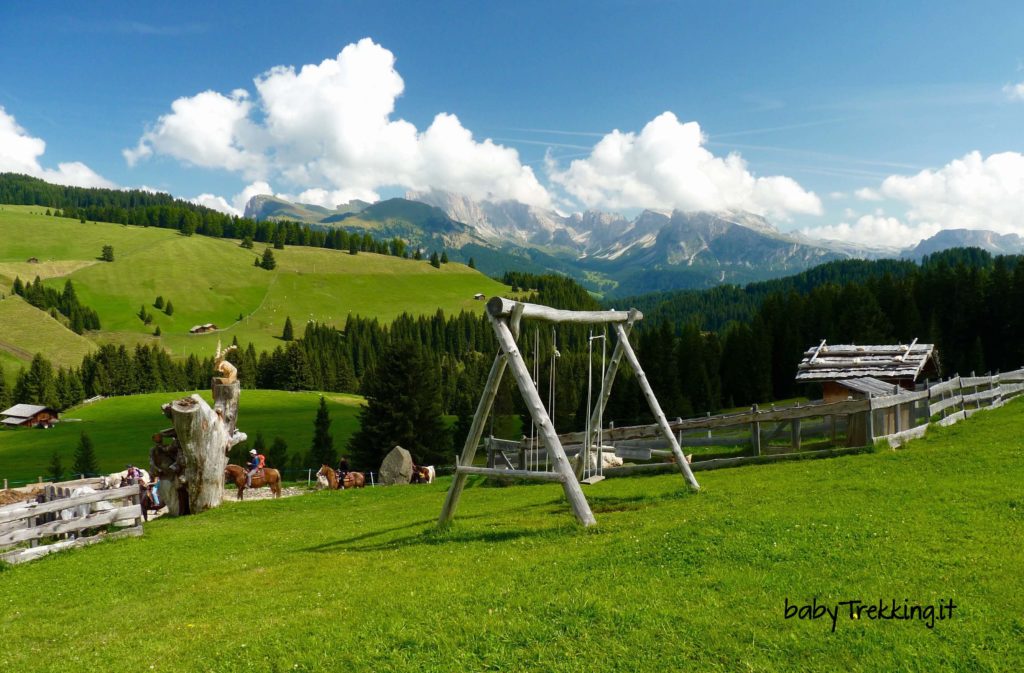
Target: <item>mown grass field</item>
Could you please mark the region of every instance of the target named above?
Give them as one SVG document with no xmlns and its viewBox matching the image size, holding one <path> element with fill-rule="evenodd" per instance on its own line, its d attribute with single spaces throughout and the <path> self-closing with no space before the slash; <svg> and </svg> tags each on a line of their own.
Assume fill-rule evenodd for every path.
<svg viewBox="0 0 1024 673">
<path fill-rule="evenodd" d="M 0 431 L 0 479 L 8 478 L 12 484 L 33 481 L 45 474 L 55 451 L 60 455 L 65 469 L 70 471 L 81 433 L 86 432 L 93 441 L 101 471 L 107 473 L 121 470 L 128 461 L 147 467 L 152 434 L 171 425 L 160 410 L 161 405 L 191 393 L 156 393 L 144 395 L 109 398 L 92 404 L 70 409 L 61 416 L 65 419 L 80 419 L 81 422 L 64 421 L 50 430 L 25 429 Z M 319 403 L 319 393 L 258 390 L 242 390 L 238 426 L 254 441 L 258 432 L 263 432 L 268 447 L 276 436 L 284 438 L 289 447 L 289 454 L 308 452 L 312 444 L 313 423 Z M 332 422 L 331 431 L 337 449 L 344 449 L 348 439 L 358 427 L 358 411 L 363 399 L 359 396 L 336 393 L 325 393 Z M 200 391 L 206 400 L 213 403 L 209 391 Z"/>
<path fill-rule="evenodd" d="M 448 480 L 429 486 L 321 493 L 284 500 L 235 504 L 186 520 L 161 519 L 147 525 L 145 536 L 65 553 L 0 572 L 0 666 L 11 671 L 64 671 L 74 651 L 74 669 L 85 671 L 739 671 L 1017 671 L 1024 667 L 1024 505 L 1021 493 L 1024 402 L 1018 401 L 912 443 L 902 451 L 699 473 L 703 491 L 688 494 L 679 475 L 607 480 L 586 490 L 600 524 L 594 531 L 577 528 L 557 485 L 467 488 L 454 526 L 442 534 L 433 529 Z M 830 620 L 784 619 L 784 602 L 892 601 L 928 604 L 954 599 L 954 618 L 935 623 L 840 618 L 833 634 Z"/>
<path fill-rule="evenodd" d="M 254 259 L 264 251 L 261 243 L 253 250 L 242 249 L 236 241 L 199 236 L 185 237 L 174 231 L 47 217 L 39 207 L 1 206 L 0 211 L 0 279 L 7 293 L 15 275 L 30 280 L 38 273 L 48 284 L 61 289 L 66 278 L 72 278 L 81 301 L 98 311 L 104 330 L 87 335 L 94 341 L 130 344 L 153 341 L 152 333 L 157 325 L 163 334 L 158 341 L 176 355 L 213 353 L 218 339 L 229 342 L 236 336 L 243 346 L 251 341 L 259 351 L 277 347 L 286 317 L 290 315 L 299 335 L 308 319 L 342 326 L 350 312 L 389 321 L 403 313 L 430 315 L 440 308 L 447 313 L 483 309 L 472 297 L 478 291 L 490 296 L 508 291 L 507 287 L 461 264 L 451 263 L 434 270 L 429 263 L 367 253 L 352 256 L 346 252 L 295 246 L 276 251 L 277 268 L 271 272 L 253 266 Z M 214 322 L 223 331 L 206 335 L 189 335 L 191 326 Z M 152 306 L 158 295 L 174 303 L 174 313 L 170 317 Z M 105 244 L 114 246 L 115 262 L 96 261 Z M 148 327 L 136 316 L 143 304 L 155 318 Z M 40 264 L 27 264 L 29 257 L 38 257 Z M 5 338 L 5 328 L 0 323 L 0 342 Z"/>
</svg>

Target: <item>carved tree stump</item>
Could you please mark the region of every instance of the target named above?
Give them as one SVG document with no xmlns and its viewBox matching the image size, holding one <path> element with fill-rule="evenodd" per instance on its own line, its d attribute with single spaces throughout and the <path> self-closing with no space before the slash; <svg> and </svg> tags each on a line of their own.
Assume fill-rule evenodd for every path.
<svg viewBox="0 0 1024 673">
<path fill-rule="evenodd" d="M 244 433 L 237 432 L 236 423 L 240 384 L 236 381 L 223 385 L 218 378 L 213 380 L 214 407 L 210 407 L 197 393 L 163 406 L 164 413 L 173 421 L 178 453 L 172 469 L 161 470 L 160 499 L 167 504 L 169 514 L 175 516 L 201 512 L 218 506 L 222 502 L 224 491 L 224 471 L 227 464 L 227 455 L 233 445 L 245 439 Z"/>
</svg>

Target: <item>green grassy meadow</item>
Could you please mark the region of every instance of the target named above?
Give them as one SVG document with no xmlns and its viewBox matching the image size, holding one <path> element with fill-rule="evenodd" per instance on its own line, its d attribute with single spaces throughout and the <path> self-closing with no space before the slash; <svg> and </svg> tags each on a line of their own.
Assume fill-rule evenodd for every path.
<svg viewBox="0 0 1024 673">
<path fill-rule="evenodd" d="M 0 300 L 0 350 L 5 357 L 0 362 L 8 374 L 9 385 L 13 386 L 15 372 L 31 360 L 35 353 L 42 351 L 55 366 L 79 366 L 84 356 L 97 348 L 92 341 L 71 331 L 44 311 L 40 311 L 17 296 L 8 296 Z"/>
<path fill-rule="evenodd" d="M 253 342 L 258 351 L 277 347 L 286 317 L 290 316 L 299 334 L 308 319 L 342 326 L 350 312 L 389 321 L 404 312 L 431 315 L 439 308 L 449 313 L 483 308 L 472 296 L 479 291 L 489 296 L 509 291 L 507 287 L 461 264 L 451 263 L 434 270 L 429 263 L 367 253 L 353 255 L 340 251 L 293 246 L 275 252 L 278 267 L 271 272 L 253 266 L 254 259 L 264 251 L 262 243 L 247 251 L 235 241 L 198 236 L 186 237 L 170 230 L 98 223 L 44 216 L 40 207 L 2 206 L 0 213 L 0 279 L 7 293 L 15 275 L 30 280 L 39 274 L 47 284 L 60 289 L 66 278 L 72 278 L 81 301 L 98 311 L 104 329 L 87 336 L 98 343 L 137 343 L 158 340 L 151 335 L 157 325 L 163 334 L 158 341 L 175 356 L 213 353 L 218 339 L 229 342 L 236 336 L 242 345 Z M 189 335 L 191 326 L 214 322 L 222 331 L 205 335 Z M 171 317 L 151 306 L 158 295 L 174 303 Z M 110 263 L 96 261 L 105 244 L 114 245 L 115 261 Z M 136 315 L 143 304 L 155 319 L 148 327 Z M 0 342 L 6 338 L 6 328 L 0 325 Z M 38 264 L 26 263 L 31 256 L 40 259 Z"/>
<path fill-rule="evenodd" d="M 702 492 L 688 493 L 679 475 L 606 480 L 586 489 L 599 523 L 595 530 L 576 527 L 558 485 L 490 487 L 471 481 L 453 526 L 443 533 L 433 527 L 448 484 L 320 493 L 288 499 L 226 505 L 198 517 L 150 522 L 143 537 L 67 552 L 0 572 L 0 666 L 17 671 L 64 671 L 71 651 L 78 671 L 851 671 L 1017 671 L 1024 667 L 1024 463 L 1024 402 L 1018 401 L 948 429 L 937 429 L 902 450 L 698 473 Z M 785 602 L 830 604 L 851 600 L 936 604 L 952 599 L 957 606 L 953 618 L 937 622 L 853 619 L 841 612 L 833 633 L 830 619 L 784 619 Z"/>
<path fill-rule="evenodd" d="M 8 478 L 12 484 L 34 481 L 46 472 L 55 451 L 60 455 L 65 469 L 70 471 L 81 433 L 86 432 L 93 441 L 101 471 L 107 473 L 121 470 L 128 461 L 146 467 L 152 434 L 171 425 L 160 410 L 161 405 L 191 393 L 155 393 L 143 395 L 110 398 L 71 409 L 61 414 L 65 421 L 48 430 L 26 429 L 0 430 L 0 479 Z M 258 432 L 263 432 L 268 447 L 276 436 L 284 437 L 289 447 L 289 454 L 308 451 L 312 445 L 313 423 L 319 403 L 319 393 L 258 390 L 242 390 L 238 426 L 254 440 Z M 332 422 L 331 431 L 337 448 L 341 450 L 358 427 L 358 413 L 363 397 L 338 393 L 325 393 Z M 213 403 L 209 391 L 199 391 L 208 402 Z M 81 419 L 76 423 L 65 419 Z"/>
</svg>

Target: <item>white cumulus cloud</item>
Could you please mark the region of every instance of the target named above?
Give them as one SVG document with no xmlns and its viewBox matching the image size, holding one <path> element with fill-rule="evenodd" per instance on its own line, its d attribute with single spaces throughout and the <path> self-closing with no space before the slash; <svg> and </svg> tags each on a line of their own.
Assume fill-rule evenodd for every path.
<svg viewBox="0 0 1024 673">
<path fill-rule="evenodd" d="M 681 122 L 672 112 L 665 112 L 646 124 L 639 133 L 614 131 L 606 135 L 596 144 L 588 157 L 572 161 L 567 168 L 562 169 L 551 159 L 548 163 L 549 178 L 586 206 L 619 209 L 643 207 L 689 210 L 715 210 L 740 209 L 784 219 L 795 213 L 818 214 L 822 212 L 821 201 L 817 195 L 804 189 L 793 179 L 783 176 L 756 177 L 750 172 L 741 156 L 735 153 L 722 157 L 715 156 L 704 146 L 705 138 L 697 122 Z"/>
<path fill-rule="evenodd" d="M 1003 87 L 1003 92 L 1012 100 L 1024 100 L 1024 82 L 1013 84 L 1008 84 Z"/>
<path fill-rule="evenodd" d="M 1017 152 L 1002 152 L 985 157 L 976 150 L 935 170 L 924 170 L 914 175 L 892 175 L 885 179 L 877 189 L 867 188 L 855 192 L 859 198 L 871 200 L 884 199 L 903 206 L 905 211 L 897 218 L 880 209 L 855 221 L 804 229 L 803 233 L 814 237 L 866 244 L 907 247 L 944 229 L 984 229 L 1003 234 L 1014 233 L 1024 236 L 1024 154 Z M 843 216 L 849 220 L 853 213 L 848 211 Z"/>
<path fill-rule="evenodd" d="M 984 157 L 975 150 L 937 170 L 924 170 L 913 176 L 890 176 L 883 181 L 880 191 L 887 198 L 905 203 L 908 207 L 906 218 L 909 222 L 932 223 L 944 228 L 988 229 L 1001 233 L 1013 233 L 1024 234 L 1024 154 L 1016 152 L 1004 152 Z"/>
<path fill-rule="evenodd" d="M 838 224 L 802 229 L 801 233 L 813 238 L 848 242 L 871 247 L 887 247 L 900 248 L 907 247 L 933 235 L 941 229 L 939 225 L 928 223 L 907 224 L 894 217 L 874 214 L 868 214 L 860 217 L 852 223 L 842 222 Z"/>
<path fill-rule="evenodd" d="M 395 103 L 404 90 L 404 82 L 395 68 L 395 56 L 368 38 L 345 47 L 336 58 L 300 67 L 278 66 L 254 78 L 255 98 L 242 89 L 226 95 L 211 90 L 173 101 L 170 112 L 160 117 L 124 155 L 130 165 L 160 153 L 194 165 L 237 172 L 251 180 L 275 181 L 298 192 L 307 201 L 330 206 L 353 198 L 376 200 L 382 187 L 399 186 L 419 190 L 434 188 L 464 193 L 474 198 L 516 199 L 539 206 L 550 205 L 550 197 L 529 167 L 522 164 L 516 150 L 474 138 L 454 114 L 439 113 L 428 128 L 420 132 L 412 123 L 395 117 Z"/>
<path fill-rule="evenodd" d="M 0 172 L 11 172 L 27 174 L 57 184 L 84 187 L 101 187 L 112 188 L 117 186 L 96 173 L 86 165 L 80 162 L 59 162 L 56 169 L 42 167 L 39 160 L 45 152 L 46 142 L 40 138 L 32 136 L 18 124 L 14 116 L 6 112 L 3 106 L 0 106 Z"/>
</svg>

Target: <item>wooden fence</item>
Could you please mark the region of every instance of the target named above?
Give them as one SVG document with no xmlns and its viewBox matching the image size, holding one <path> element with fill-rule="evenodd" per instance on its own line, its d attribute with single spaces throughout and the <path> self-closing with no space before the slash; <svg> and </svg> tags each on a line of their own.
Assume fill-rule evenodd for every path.
<svg viewBox="0 0 1024 673">
<path fill-rule="evenodd" d="M 46 485 L 44 493 L 37 501 L 22 502 L 0 507 L 0 561 L 15 564 L 36 559 L 58 550 L 89 545 L 102 540 L 142 534 L 142 516 L 139 487 L 135 485 L 74 495 L 70 494 L 77 488 L 84 485 L 93 486 L 98 480 L 79 480 L 72 482 Z M 109 526 L 122 526 L 123 530 L 107 533 Z"/>
<path fill-rule="evenodd" d="M 1011 372 L 989 376 L 956 377 L 916 390 L 835 402 L 816 401 L 780 407 L 759 408 L 757 404 L 742 412 L 675 420 L 669 424 L 682 447 L 695 449 L 691 469 L 695 471 L 800 458 L 825 457 L 865 451 L 882 439 L 894 448 L 910 440 L 924 436 L 930 424 L 951 425 L 983 409 L 991 409 L 1024 392 L 1024 368 Z M 671 471 L 677 468 L 670 462 L 671 454 L 657 424 L 612 428 L 603 429 L 599 452 L 612 453 L 626 461 L 642 461 L 638 464 L 604 468 L 604 476 L 622 476 L 639 472 Z M 528 438 L 518 441 L 491 438 L 486 439 L 488 467 L 516 471 L 543 469 L 546 451 L 541 441 Z M 568 456 L 579 454 L 586 439 L 583 431 L 558 435 Z"/>
</svg>

